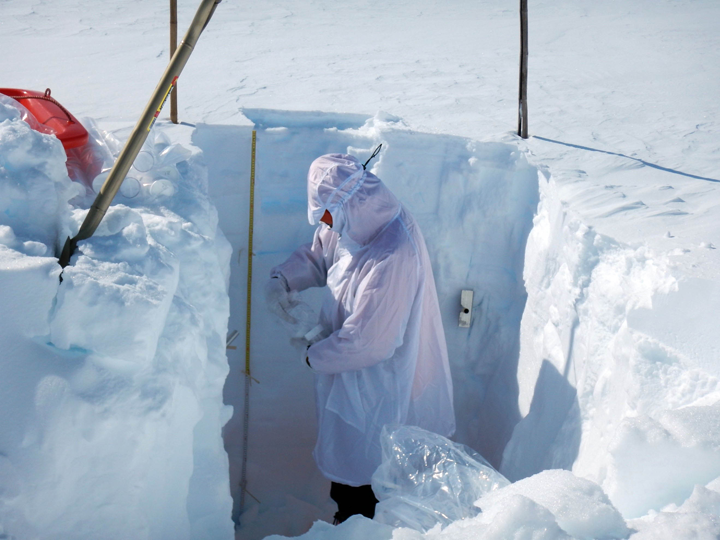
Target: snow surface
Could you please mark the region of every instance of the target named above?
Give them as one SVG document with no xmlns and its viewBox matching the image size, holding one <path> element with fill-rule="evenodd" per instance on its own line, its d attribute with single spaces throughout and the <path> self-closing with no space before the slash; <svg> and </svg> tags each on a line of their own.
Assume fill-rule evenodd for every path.
<svg viewBox="0 0 720 540">
<path fill-rule="evenodd" d="M 51 137 L 32 132 L 0 103 L 0 293 L 4 314 L 0 336 L 0 538 L 231 538 L 231 493 L 237 498 L 242 446 L 249 156 L 251 128 L 258 129 L 252 352 L 248 499 L 236 537 L 259 538 L 272 534 L 335 538 L 712 538 L 720 537 L 720 342 L 716 314 L 720 308 L 719 109 L 715 102 L 720 76 L 719 4 L 712 0 L 536 0 L 530 5 L 530 140 L 516 139 L 517 4 L 492 0 L 471 2 L 277 1 L 253 4 L 222 1 L 180 80 L 180 117 L 187 125 L 158 124 L 159 144 L 180 143 L 193 153 L 172 175 L 158 166 L 140 180 L 167 179 L 176 191 L 117 200 L 102 226 L 58 282 L 55 241 L 76 230 L 90 202 L 65 175 L 62 147 Z M 379 141 L 385 148 L 374 168 L 416 216 L 427 239 L 442 308 L 456 388 L 457 440 L 472 446 L 515 483 L 478 501 L 482 514 L 424 534 L 355 517 L 338 528 L 328 525 L 335 507 L 310 455 L 315 436 L 312 384 L 283 328 L 268 315 L 259 293 L 266 273 L 313 233 L 305 220 L 305 174 L 311 159 L 331 150 L 367 155 Z M 167 4 L 135 0 L 119 3 L 5 0 L 1 5 L 4 86 L 42 90 L 46 87 L 78 117 L 95 117 L 100 128 L 125 138 L 167 61 Z M 457 328 L 460 289 L 475 290 L 474 322 L 469 330 Z M 196 1 L 179 0 L 181 30 L 195 13 Z M 238 350 L 223 350 L 226 330 L 239 329 Z M 219 432 L 230 415 L 219 394 L 230 365 L 223 400 L 236 410 L 224 429 L 225 456 Z M 319 291 L 303 297 L 317 306 Z"/>
</svg>

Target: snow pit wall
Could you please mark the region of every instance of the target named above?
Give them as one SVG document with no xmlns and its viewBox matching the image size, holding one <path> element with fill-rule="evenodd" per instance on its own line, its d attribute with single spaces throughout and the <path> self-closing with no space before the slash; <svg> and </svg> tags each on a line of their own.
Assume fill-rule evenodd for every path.
<svg viewBox="0 0 720 540">
<path fill-rule="evenodd" d="M 174 170 L 175 195 L 164 197 L 117 198 L 94 237 L 82 243 L 59 284 L 60 268 L 53 254 L 58 240 L 76 233 L 88 209 L 82 187 L 68 179 L 61 144 L 55 137 L 34 132 L 12 112 L 0 107 L 0 230 L 0 303 L 4 311 L 0 340 L 0 537 L 11 539 L 152 539 L 229 538 L 233 537 L 226 455 L 222 446 L 221 427 L 231 415 L 220 396 L 227 372 L 224 343 L 229 309 L 226 272 L 231 249 L 217 227 L 217 216 L 207 197 L 207 179 L 197 151 Z M 176 128 L 157 126 L 153 134 L 168 130 L 167 141 L 180 135 Z"/>
<path fill-rule="evenodd" d="M 550 469 L 565 469 L 599 484 L 626 519 L 665 509 L 676 509 L 697 489 L 701 489 L 720 475 L 720 370 L 717 357 L 720 347 L 713 307 L 720 303 L 720 288 L 715 282 L 678 275 L 667 255 L 655 253 L 644 245 L 628 246 L 590 228 L 562 202 L 551 174 L 544 172 L 540 177 L 540 203 L 527 244 L 524 277 L 529 299 L 522 320 L 520 358 L 517 373 L 520 412 L 522 417 L 505 449 L 500 471 L 513 481 Z"/>
<path fill-rule="evenodd" d="M 353 115 L 257 110 L 243 110 L 257 130 L 251 352 L 252 376 L 257 382 L 251 386 L 248 461 L 248 495 L 244 516 L 237 515 L 243 537 L 258 538 L 271 534 L 301 535 L 318 516 L 331 521 L 335 509 L 328 496 L 330 483 L 319 474 L 311 456 L 316 434 L 313 376 L 300 362 L 301 351 L 293 348 L 285 331 L 268 313 L 262 293 L 270 268 L 283 261 L 296 247 L 311 240 L 314 228 L 307 224 L 306 173 L 311 162 L 320 155 L 333 152 L 352 153 L 364 161 L 381 141 L 384 149 L 371 168 L 412 212 L 421 226 L 433 264 L 453 372 L 458 429 L 455 439 L 473 447 L 498 467 L 504 448 L 520 418 L 516 377 L 520 324 L 526 296 L 522 278 L 525 244 L 538 203 L 537 170 L 528 164 L 514 145 L 493 142 L 483 143 L 458 137 L 412 132 L 397 118 L 380 114 L 373 118 Z M 230 280 L 230 330 L 240 331 L 237 350 L 228 352 L 230 371 L 224 397 L 236 412 L 223 432 L 230 461 L 231 485 L 237 503 L 243 448 L 244 340 L 246 295 L 251 126 L 198 125 L 192 142 L 203 150 L 209 170 L 211 197 L 218 209 L 220 227 L 234 248 Z M 459 328 L 460 294 L 462 289 L 474 290 L 473 320 L 470 328 Z M 302 292 L 303 299 L 318 310 L 323 290 Z"/>
</svg>

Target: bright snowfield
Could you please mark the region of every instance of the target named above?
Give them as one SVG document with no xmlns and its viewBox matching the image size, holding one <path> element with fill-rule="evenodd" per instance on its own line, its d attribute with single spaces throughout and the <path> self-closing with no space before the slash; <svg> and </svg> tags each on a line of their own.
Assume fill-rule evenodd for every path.
<svg viewBox="0 0 720 540">
<path fill-rule="evenodd" d="M 518 35 L 517 2 L 271 2 L 252 4 L 223 0 L 180 79 L 180 118 L 188 125 L 155 127 L 153 168 L 136 174 L 146 185 L 136 198 L 118 197 L 94 239 L 84 243 L 59 284 L 55 238 L 76 231 L 90 202 L 66 176 L 60 143 L 28 129 L 9 108 L 0 105 L 0 351 L 0 539 L 232 538 L 233 493 L 239 538 L 305 534 L 304 538 L 487 539 L 556 538 L 713 539 L 720 537 L 720 343 L 716 315 L 720 309 L 719 113 L 715 98 L 720 81 L 719 5 L 715 1 L 530 1 L 530 140 L 515 138 Z M 477 503 L 483 513 L 425 533 L 358 518 L 333 528 L 329 486 L 311 461 L 315 425 L 311 374 L 302 365 L 285 329 L 267 314 L 261 294 L 267 271 L 313 234 L 306 221 L 304 176 L 312 159 L 331 150 L 366 157 L 380 141 L 385 147 L 373 169 L 418 217 L 431 254 L 454 374 L 459 441 L 472 446 L 514 483 L 486 494 Z M 3 86 L 51 91 L 69 110 L 123 139 L 139 115 L 167 60 L 167 2 L 34 2 L 7 0 L 0 5 Z M 242 450 L 250 133 L 258 129 L 251 349 L 252 377 L 245 512 L 237 508 Z M 475 290 L 472 328 L 457 328 L 461 289 Z M 181 35 L 195 11 L 195 2 L 179 0 Z M 224 350 L 225 335 L 239 329 L 235 350 Z M 322 292 L 313 290 L 302 298 L 316 308 Z M 172 189 L 150 191 L 157 180 L 169 180 Z M 171 144 L 183 159 L 172 163 Z"/>
</svg>

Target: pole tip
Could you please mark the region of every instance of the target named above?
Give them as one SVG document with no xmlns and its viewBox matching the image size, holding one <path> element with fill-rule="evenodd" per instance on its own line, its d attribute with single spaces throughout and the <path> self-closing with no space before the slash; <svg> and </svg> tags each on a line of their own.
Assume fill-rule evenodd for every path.
<svg viewBox="0 0 720 540">
<path fill-rule="evenodd" d="M 63 248 L 59 258 L 59 262 L 60 266 L 64 269 L 68 265 L 73 254 L 77 246 L 77 242 L 73 239 L 68 236 Z M 62 282 L 62 276 L 61 279 Z"/>
</svg>

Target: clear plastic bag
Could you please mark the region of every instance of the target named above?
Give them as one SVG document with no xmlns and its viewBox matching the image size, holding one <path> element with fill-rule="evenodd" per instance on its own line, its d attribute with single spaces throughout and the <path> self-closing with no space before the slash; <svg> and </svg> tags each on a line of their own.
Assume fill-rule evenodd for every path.
<svg viewBox="0 0 720 540">
<path fill-rule="evenodd" d="M 162 147 L 161 151 L 157 152 L 157 160 L 160 167 L 166 167 L 175 165 L 190 158 L 193 152 L 179 144 L 176 143 Z M 162 146 L 156 142 L 154 146 L 156 149 Z"/>
<path fill-rule="evenodd" d="M 168 135 L 160 131 L 152 130 L 135 159 L 131 169 L 121 185 L 119 193 L 121 200 L 139 199 L 143 201 L 150 201 L 172 197 L 176 192 L 176 186 L 181 177 L 176 165 L 192 157 L 192 151 L 179 144 L 172 144 Z M 72 157 L 69 152 L 68 168 L 74 180 L 84 182 L 97 194 L 109 175 L 116 159 L 123 145 L 110 133 L 100 130 L 92 119 L 84 118 L 83 123 L 91 136 L 88 145 L 77 150 L 77 166 L 71 169 Z M 96 159 L 93 164 L 88 156 Z"/>
<path fill-rule="evenodd" d="M 82 146 L 66 150 L 68 174 L 72 180 L 83 184 L 88 188 L 94 190 L 94 186 L 98 183 L 94 180 L 104 171 L 109 171 L 115 161 L 113 149 L 117 142 L 113 135 L 100 129 L 95 121 L 90 118 L 83 118 L 82 123 L 88 132 L 88 142 Z"/>
<path fill-rule="evenodd" d="M 480 511 L 473 503 L 486 493 L 505 486 L 510 483 L 476 452 L 464 445 L 454 443 L 446 438 L 414 426 L 385 426 L 381 435 L 382 453 L 382 463 L 372 477 L 372 488 L 379 501 L 374 520 L 396 527 L 409 527 L 425 533 L 438 524 L 444 526 L 456 520 L 477 515 Z"/>
</svg>

